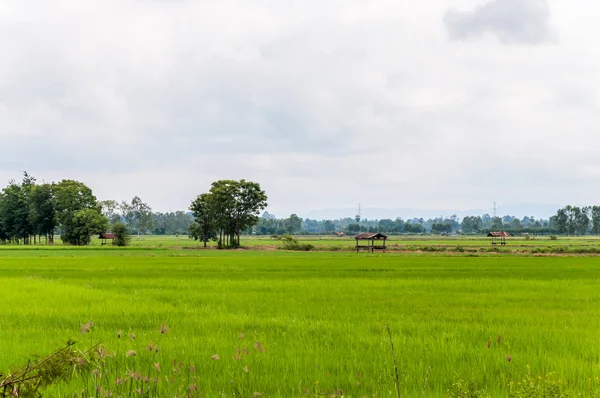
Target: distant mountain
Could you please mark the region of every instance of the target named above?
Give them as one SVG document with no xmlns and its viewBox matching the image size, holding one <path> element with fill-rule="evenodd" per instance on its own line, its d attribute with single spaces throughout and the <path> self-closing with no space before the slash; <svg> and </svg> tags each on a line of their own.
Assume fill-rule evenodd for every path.
<svg viewBox="0 0 600 398">
<path fill-rule="evenodd" d="M 420 218 L 429 219 L 442 216 L 449 217 L 455 214 L 460 218 L 467 216 L 476 216 L 486 214 L 493 215 L 493 208 L 482 209 L 456 210 L 449 209 L 441 210 L 406 208 L 385 209 L 381 208 L 367 208 L 361 209 L 362 219 L 394 219 L 398 217 L 405 219 Z M 504 204 L 497 207 L 497 216 L 502 216 L 508 215 L 520 218 L 527 216 L 546 219 L 556 214 L 557 210 L 562 207 L 561 205 L 545 204 Z M 354 218 L 358 209 L 354 208 L 330 208 L 326 209 L 311 210 L 299 216 L 305 218 L 321 220 L 326 219 L 336 219 L 348 217 Z"/>
</svg>

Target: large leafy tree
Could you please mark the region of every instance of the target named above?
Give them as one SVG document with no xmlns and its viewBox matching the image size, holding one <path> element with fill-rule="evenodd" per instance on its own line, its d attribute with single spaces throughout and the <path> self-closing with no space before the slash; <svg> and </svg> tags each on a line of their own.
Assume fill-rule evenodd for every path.
<svg viewBox="0 0 600 398">
<path fill-rule="evenodd" d="M 93 194 L 91 189 L 84 184 L 80 182 L 72 180 L 64 180 L 53 185 L 53 189 L 55 200 L 55 208 L 57 219 L 59 223 L 61 231 L 61 239 L 66 243 L 76 245 L 84 245 L 90 242 L 91 235 L 98 232 L 102 232 L 101 229 L 106 228 L 106 219 L 101 212 L 101 207 Z"/>
<path fill-rule="evenodd" d="M 217 232 L 219 247 L 239 247 L 241 231 L 245 230 L 255 225 L 258 221 L 260 212 L 267 207 L 267 196 L 258 183 L 244 180 L 237 181 L 233 180 L 220 180 L 212 183 L 209 193 L 201 195 L 193 201 L 190 209 L 195 212 L 196 224 L 206 226 L 212 225 Z"/>
<path fill-rule="evenodd" d="M 107 229 L 108 225 L 108 221 L 106 217 L 102 215 L 98 208 L 85 208 L 74 213 L 72 221 L 70 225 L 69 235 L 67 235 L 68 243 L 79 246 L 83 245 L 87 245 L 90 243 L 92 235 L 101 233 Z"/>
</svg>

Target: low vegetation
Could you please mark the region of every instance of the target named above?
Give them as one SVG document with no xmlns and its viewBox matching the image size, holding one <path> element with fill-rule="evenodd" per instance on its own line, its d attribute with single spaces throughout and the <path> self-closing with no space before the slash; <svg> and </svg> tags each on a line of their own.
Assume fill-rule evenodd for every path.
<svg viewBox="0 0 600 398">
<path fill-rule="evenodd" d="M 22 369 L 34 353 L 50 353 L 65 339 L 76 340 L 81 352 L 100 346 L 106 354 L 97 368 L 81 369 L 73 378 L 63 379 L 45 386 L 46 396 L 87 396 L 98 391 L 126 396 L 142 393 L 175 396 L 292 396 L 396 396 L 396 379 L 387 326 L 393 339 L 398 368 L 398 382 L 403 397 L 480 396 L 596 396 L 600 367 L 597 340 L 600 294 L 600 265 L 592 257 L 531 257 L 484 255 L 467 258 L 467 253 L 439 256 L 435 254 L 367 254 L 322 252 L 181 250 L 126 248 L 69 249 L 63 247 L 32 250 L 0 250 L 0 289 L 2 293 L 0 327 L 0 370 Z M 557 384 L 561 395 L 539 395 Z M 531 382 L 540 385 L 535 395 L 527 389 Z M 155 364 L 161 369 L 157 378 Z"/>
</svg>

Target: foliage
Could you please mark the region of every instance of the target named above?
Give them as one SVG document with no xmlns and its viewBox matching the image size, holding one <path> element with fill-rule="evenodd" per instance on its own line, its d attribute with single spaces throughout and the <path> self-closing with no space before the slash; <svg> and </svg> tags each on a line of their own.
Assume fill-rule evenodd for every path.
<svg viewBox="0 0 600 398">
<path fill-rule="evenodd" d="M 491 397 L 485 390 L 478 387 L 476 381 L 465 381 L 461 379 L 461 380 L 456 381 L 452 384 L 452 388 L 447 391 L 446 396 L 449 398 L 489 398 Z"/>
<path fill-rule="evenodd" d="M 130 203 L 123 201 L 121 207 L 122 212 L 127 224 L 138 236 L 144 234 L 151 229 L 152 223 L 152 212 L 150 207 L 147 203 L 143 202 L 139 196 L 135 196 Z"/>
<path fill-rule="evenodd" d="M 130 241 L 131 241 L 131 237 L 127 228 L 124 223 L 120 222 L 112 224 L 111 229 L 112 233 L 116 236 L 113 242 L 114 245 L 121 247 L 129 245 Z"/>
<path fill-rule="evenodd" d="M 216 230 L 218 217 L 214 208 L 215 204 L 212 198 L 211 194 L 205 193 L 200 195 L 194 200 L 190 206 L 195 222 L 189 226 L 189 235 L 196 240 L 200 240 L 204 243 L 204 247 L 207 247 L 207 242 L 211 239 L 216 238 Z"/>
<path fill-rule="evenodd" d="M 516 382 L 511 382 L 510 385 L 509 396 L 513 398 L 564 398 L 568 396 L 564 383 L 562 380 L 556 378 L 555 373 L 547 373 L 547 375 L 535 377 L 531 375 L 531 369 L 528 365 L 525 377 Z"/>
<path fill-rule="evenodd" d="M 104 200 L 100 202 L 102 210 L 102 214 L 107 218 L 110 225 L 117 224 L 115 223 L 121 222 L 121 216 L 120 212 L 121 206 L 117 201 L 113 200 Z"/>
<path fill-rule="evenodd" d="M 152 213 L 152 233 L 156 235 L 185 235 L 194 221 L 194 217 L 190 213 L 182 211 L 177 211 L 164 213 L 158 212 Z"/>
<path fill-rule="evenodd" d="M 72 377 L 88 370 L 90 362 L 95 356 L 92 350 L 82 352 L 73 348 L 74 342 L 69 341 L 65 347 L 48 356 L 42 358 L 30 360 L 27 365 L 9 372 L 5 375 L 0 374 L 0 388 L 3 392 L 2 396 L 21 397 L 28 398 L 41 397 L 43 389 L 55 383 L 69 381 Z"/>
<path fill-rule="evenodd" d="M 296 251 L 310 251 L 314 249 L 314 245 L 306 243 L 301 243 L 296 239 L 292 236 L 288 234 L 283 235 L 277 238 L 282 241 L 281 249 L 285 250 Z"/>
<path fill-rule="evenodd" d="M 258 221 L 258 215 L 267 205 L 267 196 L 258 183 L 242 180 L 238 181 L 230 180 L 220 180 L 212 183 L 209 192 L 198 196 L 191 204 L 190 209 L 194 214 L 197 227 L 193 228 L 192 232 L 199 232 L 198 236 L 206 243 L 208 236 L 214 232 L 218 239 L 218 247 L 240 247 L 240 233 L 255 225 Z"/>
<path fill-rule="evenodd" d="M 108 225 L 107 219 L 100 212 L 98 208 L 87 208 L 75 212 L 69 223 L 68 228 L 65 228 L 61 237 L 63 242 L 78 246 L 87 245 L 90 243 L 92 235 L 101 233 L 107 229 Z"/>
<path fill-rule="evenodd" d="M 93 194 L 91 189 L 84 184 L 80 182 L 72 180 L 62 180 L 60 183 L 53 184 L 52 188 L 55 199 L 55 209 L 61 232 L 61 238 L 64 243 L 75 245 L 84 245 L 89 244 L 92 234 L 99 233 L 106 229 L 107 221 L 101 212 L 101 207 Z"/>
</svg>

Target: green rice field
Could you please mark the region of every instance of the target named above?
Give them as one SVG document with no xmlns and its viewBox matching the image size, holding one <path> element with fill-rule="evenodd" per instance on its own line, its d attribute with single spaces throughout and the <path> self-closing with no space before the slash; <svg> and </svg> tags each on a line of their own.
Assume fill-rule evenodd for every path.
<svg viewBox="0 0 600 398">
<path fill-rule="evenodd" d="M 185 238 L 142 238 L 129 248 L 93 247 L 79 249 L 62 246 L 30 248 L 11 246 L 0 247 L 0 373 L 25 365 L 31 357 L 53 353 L 71 339 L 81 351 L 100 343 L 106 348 L 106 368 L 98 374 L 77 374 L 72 379 L 49 386 L 44 396 L 73 397 L 75 393 L 94 391 L 99 396 L 147 396 L 382 397 L 397 396 L 394 356 L 397 362 L 399 388 L 403 397 L 477 396 L 454 393 L 465 386 L 490 397 L 563 395 L 514 395 L 521 384 L 546 382 L 573 396 L 600 396 L 600 328 L 600 259 L 592 256 L 523 255 L 475 252 L 430 253 L 417 250 L 370 254 L 347 251 L 287 252 L 276 250 L 188 250 L 200 245 Z M 490 246 L 488 239 L 435 239 L 397 241 L 404 245 L 443 245 L 479 248 Z M 596 247 L 598 239 L 562 239 L 556 240 L 514 240 L 507 245 L 573 245 Z M 250 246 L 277 246 L 272 240 L 253 238 Z M 329 245 L 332 238 L 315 238 L 315 244 Z M 344 248 L 351 251 L 353 240 L 343 239 Z M 136 374 L 149 377 L 151 381 L 137 380 Z M 89 333 L 81 326 L 92 320 Z"/>
</svg>

